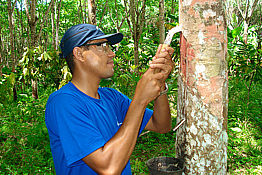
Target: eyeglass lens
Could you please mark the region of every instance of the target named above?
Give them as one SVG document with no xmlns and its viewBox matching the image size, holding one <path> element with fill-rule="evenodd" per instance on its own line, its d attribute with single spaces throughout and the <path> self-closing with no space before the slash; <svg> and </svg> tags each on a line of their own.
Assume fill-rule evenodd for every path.
<svg viewBox="0 0 262 175">
<path fill-rule="evenodd" d="M 111 44 L 110 46 L 108 43 L 100 43 L 102 44 L 97 45 L 97 49 L 100 51 L 108 52 L 112 50 Z"/>
</svg>

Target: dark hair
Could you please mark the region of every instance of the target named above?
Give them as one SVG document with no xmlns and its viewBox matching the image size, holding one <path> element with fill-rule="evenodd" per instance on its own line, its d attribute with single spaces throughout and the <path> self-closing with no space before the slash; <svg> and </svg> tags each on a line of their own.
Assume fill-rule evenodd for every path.
<svg viewBox="0 0 262 175">
<path fill-rule="evenodd" d="M 66 58 L 65 56 L 65 59 L 69 68 L 72 75 L 73 75 L 74 67 L 74 56 L 72 51 Z"/>
<path fill-rule="evenodd" d="M 73 75 L 75 62 L 74 61 L 74 56 L 72 51 L 66 58 L 65 56 L 65 59 L 69 68 L 72 75 Z M 88 47 L 86 46 L 80 46 L 80 47 L 85 49 L 83 50 L 88 50 Z"/>
</svg>

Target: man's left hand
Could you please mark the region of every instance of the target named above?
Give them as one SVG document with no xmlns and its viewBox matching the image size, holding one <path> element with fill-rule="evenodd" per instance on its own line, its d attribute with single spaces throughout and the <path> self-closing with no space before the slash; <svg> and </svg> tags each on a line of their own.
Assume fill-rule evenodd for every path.
<svg viewBox="0 0 262 175">
<path fill-rule="evenodd" d="M 173 69 L 174 67 L 174 63 L 172 59 L 172 56 L 174 52 L 174 49 L 170 47 L 165 47 L 163 50 L 162 47 L 164 45 L 160 44 L 158 48 L 158 50 L 155 56 L 156 57 L 153 57 L 152 61 L 149 62 L 150 66 L 150 68 L 155 69 L 159 69 L 162 71 L 158 72 L 164 75 L 161 83 L 163 83 L 164 85 L 165 80 L 166 80 Z"/>
</svg>

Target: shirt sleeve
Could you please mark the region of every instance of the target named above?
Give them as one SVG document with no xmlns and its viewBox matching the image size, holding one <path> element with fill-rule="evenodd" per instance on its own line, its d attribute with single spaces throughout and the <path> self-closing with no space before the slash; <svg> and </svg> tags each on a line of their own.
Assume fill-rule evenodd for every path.
<svg viewBox="0 0 262 175">
<path fill-rule="evenodd" d="M 120 105 L 119 108 L 120 109 L 122 114 L 123 114 L 121 120 L 120 118 L 121 122 L 123 122 L 127 112 L 132 100 L 130 99 L 125 95 L 113 89 L 112 89 L 117 97 L 118 98 L 114 100 Z M 140 135 L 146 126 L 148 122 L 152 116 L 153 115 L 153 111 L 147 108 L 146 108 L 140 128 L 139 135 Z"/>
<path fill-rule="evenodd" d="M 79 163 L 79 161 L 83 158 L 101 147 L 105 144 L 105 140 L 97 128 L 89 117 L 86 108 L 81 101 L 72 95 L 66 94 L 60 94 L 55 96 L 52 101 L 48 103 L 47 108 L 49 112 L 49 116 L 48 123 L 54 123 L 58 126 L 54 126 L 54 132 L 56 132 L 59 137 L 65 157 L 67 162 L 67 166 L 73 166 Z"/>
</svg>

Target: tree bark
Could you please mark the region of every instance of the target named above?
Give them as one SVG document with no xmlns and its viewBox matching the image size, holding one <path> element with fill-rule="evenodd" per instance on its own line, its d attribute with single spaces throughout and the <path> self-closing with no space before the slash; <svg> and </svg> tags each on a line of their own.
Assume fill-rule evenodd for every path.
<svg viewBox="0 0 262 175">
<path fill-rule="evenodd" d="M 57 50 L 59 45 L 59 30 L 60 18 L 60 14 L 61 4 L 62 0 L 60 0 L 57 8 L 56 15 L 57 13 L 56 26 L 56 37 L 55 42 L 56 40 L 56 45 L 55 49 Z"/>
<path fill-rule="evenodd" d="M 36 0 L 31 0 L 29 4 L 28 0 L 25 0 L 25 9 L 27 17 L 30 30 L 31 38 L 29 46 L 31 48 L 35 47 L 37 43 L 35 42 L 37 41 L 36 38 L 36 26 L 38 19 L 37 17 L 36 19 L 36 13 L 35 15 L 36 9 Z M 30 7 L 30 11 L 29 13 L 29 9 Z"/>
<path fill-rule="evenodd" d="M 96 16 L 96 7 L 95 0 L 88 0 L 88 23 L 90 24 L 97 25 Z"/>
<path fill-rule="evenodd" d="M 21 2 L 20 7 L 21 8 L 16 8 L 17 17 L 19 25 L 18 23 L 17 26 L 19 39 L 16 41 L 19 43 L 17 47 L 18 53 L 18 55 L 22 55 L 24 48 L 25 38 L 23 37 L 24 29 L 25 31 L 23 23 L 24 22 L 23 19 L 23 13 L 18 9 L 22 9 L 23 8 L 23 4 Z"/>
<path fill-rule="evenodd" d="M 83 17 L 84 19 L 83 18 L 83 23 L 87 23 L 87 0 L 84 0 L 84 6 Z"/>
<path fill-rule="evenodd" d="M 227 51 L 227 38 L 226 21 L 224 13 L 224 6 L 223 1 L 217 0 L 208 1 L 198 0 L 193 1 L 187 0 L 182 0 L 180 3 L 180 11 L 179 22 L 182 27 L 182 33 L 180 41 L 180 67 L 178 81 L 178 113 L 177 122 L 185 119 L 184 124 L 178 129 L 176 137 L 176 152 L 178 157 L 184 158 L 185 162 L 185 174 L 226 174 L 227 164 L 227 121 L 228 99 L 228 81 L 226 55 Z"/>
<path fill-rule="evenodd" d="M 239 13 L 240 13 L 242 18 L 244 22 L 244 31 L 243 36 L 245 44 L 247 44 L 248 34 L 248 29 L 251 18 L 254 11 L 255 10 L 258 3 L 258 0 L 254 0 L 252 4 L 251 0 L 247 0 L 246 3 L 247 4 L 240 2 L 242 1 L 237 1 L 238 9 Z M 244 11 L 243 9 L 244 7 Z"/>
<path fill-rule="evenodd" d="M 103 14 L 102 12 L 102 17 L 100 19 L 98 26 L 100 27 L 102 23 L 103 19 L 105 15 L 106 10 L 107 10 L 108 7 L 109 8 L 108 5 L 108 0 L 106 0 L 104 7 Z M 113 21 L 114 23 L 114 21 L 110 12 L 110 10 L 108 9 L 109 13 L 109 14 L 111 17 Z"/>
<path fill-rule="evenodd" d="M 174 14 L 175 12 L 175 6 L 176 2 L 175 4 L 176 0 L 172 0 L 171 9 L 171 14 Z M 173 23 L 174 21 L 173 17 L 172 19 L 171 17 L 170 23 Z"/>
<path fill-rule="evenodd" d="M 5 59 L 4 61 L 5 55 L 4 44 L 4 40 L 2 38 L 2 27 L 0 24 L 0 77 L 2 77 L 2 69 L 5 63 Z"/>
<path fill-rule="evenodd" d="M 3 63 L 2 55 L 3 51 L 2 44 L 2 27 L 0 24 L 0 79 L 2 77 L 2 73 Z"/>
<path fill-rule="evenodd" d="M 31 81 L 32 85 L 32 96 L 34 99 L 38 99 L 38 82 L 37 81 L 32 79 Z"/>
<path fill-rule="evenodd" d="M 126 0 L 124 0 L 125 4 L 125 8 L 127 16 L 127 22 L 134 41 L 134 63 L 137 67 L 139 63 L 139 41 L 143 31 L 145 22 L 145 10 L 146 0 L 143 0 L 141 9 L 138 8 L 139 6 L 138 2 L 134 0 L 130 0 L 129 5 L 129 12 L 127 8 L 127 4 Z M 131 20 L 128 18 L 131 17 Z"/>
<path fill-rule="evenodd" d="M 165 37 L 165 18 L 164 14 L 165 15 L 164 0 L 159 0 L 159 25 L 160 23 L 159 28 L 159 43 L 162 44 L 164 43 Z"/>
<path fill-rule="evenodd" d="M 14 44 L 14 30 L 13 17 L 14 7 L 16 3 L 16 0 L 13 5 L 11 0 L 8 0 L 8 19 L 9 23 L 10 39 L 11 58 L 12 72 L 15 72 L 15 59 L 16 61 L 15 57 Z"/>
<path fill-rule="evenodd" d="M 15 44 L 14 30 L 13 17 L 14 8 L 17 0 L 15 0 L 14 4 L 12 4 L 11 0 L 8 0 L 8 15 L 9 25 L 10 37 L 10 41 L 11 57 L 11 62 L 12 72 L 15 72 L 15 68 L 16 62 L 15 52 L 14 48 Z M 17 92 L 16 87 L 14 84 L 13 91 L 13 100 L 16 101 L 17 99 Z"/>
<path fill-rule="evenodd" d="M 56 28 L 55 23 L 56 10 L 56 0 L 54 0 L 55 2 L 52 3 L 51 10 L 51 18 L 52 32 L 52 45 L 55 50 L 56 48 L 56 41 L 55 32 Z"/>
<path fill-rule="evenodd" d="M 26 15 L 28 20 L 29 28 L 31 36 L 30 38 L 31 38 L 29 46 L 30 49 L 35 48 L 39 42 L 38 39 L 41 38 L 41 35 L 43 27 L 47 19 L 49 11 L 50 11 L 51 7 L 54 2 L 54 0 L 51 0 L 47 9 L 43 17 L 43 19 L 41 23 L 40 24 L 40 28 L 38 34 L 36 31 L 36 26 L 38 22 L 38 18 L 36 16 L 36 0 L 30 0 L 32 1 L 25 0 L 25 7 Z M 32 97 L 36 99 L 38 98 L 37 81 L 38 80 L 32 80 Z M 30 7 L 30 11 L 29 13 L 29 9 Z M 32 59 L 34 59 L 33 57 Z"/>
</svg>

